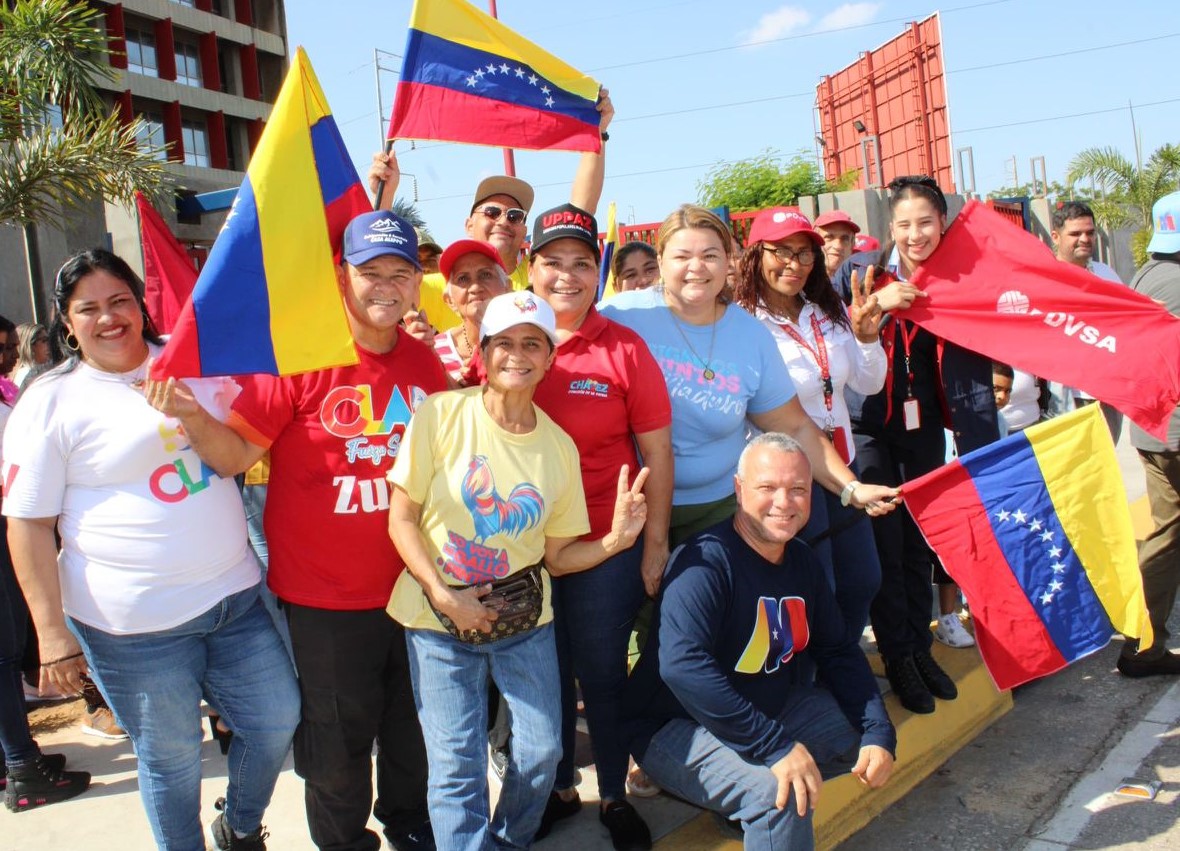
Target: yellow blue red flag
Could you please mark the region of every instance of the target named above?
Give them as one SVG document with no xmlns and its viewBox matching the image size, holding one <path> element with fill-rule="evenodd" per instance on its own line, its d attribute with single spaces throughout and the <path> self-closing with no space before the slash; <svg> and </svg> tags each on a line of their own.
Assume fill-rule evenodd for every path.
<svg viewBox="0 0 1180 851">
<path fill-rule="evenodd" d="M 598 300 L 600 301 L 615 294 L 613 268 L 613 258 L 617 249 L 619 233 L 618 232 L 616 203 L 611 201 L 608 208 L 608 221 L 606 235 L 603 247 L 600 268 L 600 278 L 598 290 Z"/>
<path fill-rule="evenodd" d="M 599 83 L 555 57 L 464 0 L 415 0 L 411 15 L 407 43 L 387 138 L 434 139 L 474 144 L 533 149 L 556 149 L 598 152 L 602 149 L 597 108 Z"/>
<path fill-rule="evenodd" d="M 984 661 L 999 688 L 1006 689 L 1054 672 L 1106 646 L 1115 629 L 1150 646 L 1153 634 L 1146 609 L 1130 515 L 1112 441 L 1097 405 L 1028 428 L 980 449 L 903 486 L 905 504 L 946 569 L 963 590 L 973 616 L 977 643 Z"/>
<path fill-rule="evenodd" d="M 152 369 L 156 377 L 187 377 L 257 373 L 285 375 L 356 363 L 358 359 L 337 283 L 335 257 L 346 224 L 356 215 L 372 209 L 305 52 L 299 47 L 231 210 L 167 345 Z"/>
</svg>

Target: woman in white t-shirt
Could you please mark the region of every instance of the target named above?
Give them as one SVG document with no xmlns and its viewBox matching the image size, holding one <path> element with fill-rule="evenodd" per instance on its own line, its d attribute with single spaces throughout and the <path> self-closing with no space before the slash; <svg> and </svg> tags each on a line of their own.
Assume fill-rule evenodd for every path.
<svg viewBox="0 0 1180 851">
<path fill-rule="evenodd" d="M 235 733 L 229 754 L 227 798 L 211 829 L 218 848 L 236 847 L 235 834 L 263 849 L 261 821 L 299 718 L 299 695 L 290 660 L 258 596 L 259 570 L 247 544 L 244 514 L 236 486 L 203 465 L 177 424 L 148 405 L 141 388 L 160 341 L 144 308 L 142 283 L 121 258 L 96 248 L 71 257 L 58 273 L 54 292 L 56 315 L 49 334 L 56 359 L 65 361 L 30 384 L 10 416 L 4 444 L 5 500 L 13 560 L 37 628 L 44 677 L 63 691 L 77 694 L 89 672 L 136 748 L 140 790 L 157 844 L 172 851 L 205 849 L 199 807 L 201 772 L 201 698 L 219 712 Z M 227 410 L 234 384 L 220 380 L 197 380 L 192 390 L 215 409 Z M 56 528 L 63 540 L 59 558 L 54 537 Z"/>
<path fill-rule="evenodd" d="M 877 333 L 881 312 L 869 280 L 854 289 L 851 308 L 847 308 L 829 281 L 823 255 L 824 239 L 798 209 L 779 207 L 761 211 L 752 223 L 735 290 L 735 301 L 755 315 L 770 332 L 784 361 L 804 410 L 825 434 L 853 473 L 857 473 L 849 413 L 844 397 L 845 386 L 866 396 L 878 392 L 884 384 L 888 364 Z M 836 595 L 849 632 L 858 640 L 869 619 L 869 606 L 880 584 L 880 569 L 869 519 L 838 496 L 813 482 L 810 519 L 799 536 L 811 544 Z"/>
</svg>

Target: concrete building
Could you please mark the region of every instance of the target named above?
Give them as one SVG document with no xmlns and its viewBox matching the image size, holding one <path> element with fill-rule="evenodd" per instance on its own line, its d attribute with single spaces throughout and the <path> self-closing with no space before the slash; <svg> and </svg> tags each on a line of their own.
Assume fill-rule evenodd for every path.
<svg viewBox="0 0 1180 851">
<path fill-rule="evenodd" d="M 145 142 L 168 147 L 167 170 L 173 175 L 178 195 L 237 188 L 288 68 L 284 0 L 124 0 L 120 2 L 90 1 L 103 13 L 115 78 L 98 84 L 126 120 L 143 116 Z M 105 246 L 120 254 L 142 273 L 142 261 L 135 210 L 97 200 L 36 227 L 43 280 L 39 282 L 43 307 L 50 305 L 54 274 L 67 256 L 86 247 Z M 29 279 L 24 236 L 20 228 L 0 226 L 0 313 L 17 322 L 32 320 L 34 299 Z M 161 204 L 161 212 L 199 265 L 224 221 L 224 212 L 177 221 L 175 205 Z"/>
</svg>

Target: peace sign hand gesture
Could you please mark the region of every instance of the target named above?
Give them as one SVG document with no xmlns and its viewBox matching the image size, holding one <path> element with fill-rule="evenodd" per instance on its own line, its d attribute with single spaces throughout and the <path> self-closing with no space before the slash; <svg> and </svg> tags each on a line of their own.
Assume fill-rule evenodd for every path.
<svg viewBox="0 0 1180 851">
<path fill-rule="evenodd" d="M 611 555 L 629 548 L 637 539 L 646 521 L 647 507 L 642 490 L 650 471 L 646 466 L 640 470 L 633 485 L 628 486 L 629 465 L 623 465 L 620 469 L 618 481 L 616 502 L 610 531 L 603 541 L 603 545 Z"/>
<path fill-rule="evenodd" d="M 862 282 L 857 270 L 853 270 L 851 276 L 851 287 L 852 301 L 849 311 L 853 331 L 857 339 L 863 343 L 872 343 L 878 341 L 880 317 L 883 311 L 877 296 L 873 292 L 875 268 L 870 266 L 866 271 Z"/>
</svg>

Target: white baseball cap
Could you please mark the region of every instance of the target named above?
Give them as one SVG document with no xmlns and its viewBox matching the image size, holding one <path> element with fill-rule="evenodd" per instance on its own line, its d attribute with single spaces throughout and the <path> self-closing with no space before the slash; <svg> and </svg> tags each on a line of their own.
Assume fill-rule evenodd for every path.
<svg viewBox="0 0 1180 851">
<path fill-rule="evenodd" d="M 528 290 L 501 294 L 488 302 L 480 328 L 480 339 L 484 340 L 520 324 L 531 324 L 545 332 L 555 347 L 559 345 L 556 329 L 556 319 L 553 309 L 540 297 Z"/>
</svg>

